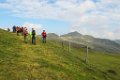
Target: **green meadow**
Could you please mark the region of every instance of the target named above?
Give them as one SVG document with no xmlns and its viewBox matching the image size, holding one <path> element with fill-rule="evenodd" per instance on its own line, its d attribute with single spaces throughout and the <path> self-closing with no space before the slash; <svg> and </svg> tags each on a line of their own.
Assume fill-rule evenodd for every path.
<svg viewBox="0 0 120 80">
<path fill-rule="evenodd" d="M 28 42 L 27 44 L 23 42 L 23 36 L 16 36 L 16 34 L 11 32 L 3 31 L 5 30 L 0 29 L 0 80 L 120 80 L 120 54 L 95 51 L 91 49 L 89 51 L 87 62 L 88 63 L 85 63 L 85 59 L 86 49 L 84 48 L 79 48 L 71 47 L 71 51 L 69 51 L 69 49 L 68 45 L 64 45 L 64 49 L 62 46 L 62 44 L 53 40 L 48 40 L 46 44 L 44 44 L 42 43 L 42 39 L 39 37 L 37 37 L 37 44 L 32 46 L 31 41 L 29 37 Z"/>
</svg>

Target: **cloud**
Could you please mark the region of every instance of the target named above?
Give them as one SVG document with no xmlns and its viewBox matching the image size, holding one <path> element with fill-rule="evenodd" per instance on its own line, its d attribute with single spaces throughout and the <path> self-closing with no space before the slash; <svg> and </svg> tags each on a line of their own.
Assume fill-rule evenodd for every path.
<svg viewBox="0 0 120 80">
<path fill-rule="evenodd" d="M 56 19 L 66 21 L 70 23 L 71 25 L 71 30 L 69 31 L 77 31 L 84 34 L 88 34 L 92 35 L 96 37 L 107 38 L 112 39 L 116 39 L 119 37 L 120 40 L 120 38 L 119 33 L 120 35 L 120 31 L 119 31 L 116 33 L 115 31 L 119 29 L 120 23 L 119 24 L 120 20 L 120 1 L 118 0 L 68 0 L 70 1 L 64 0 L 27 0 L 6 0 L 4 3 L 0 3 L 0 8 L 3 9 L 9 10 L 12 14 L 13 15 L 19 17 L 27 18 L 52 19 Z M 116 36 L 117 34 L 118 36 Z"/>
<path fill-rule="evenodd" d="M 32 30 L 33 27 L 35 29 L 37 34 L 41 34 L 41 32 L 43 28 L 44 27 L 40 24 L 35 24 L 27 22 L 26 22 L 22 25 L 25 27 L 27 27 L 29 32 L 33 31 Z"/>
<path fill-rule="evenodd" d="M 95 8 L 95 7 L 94 3 L 88 0 L 84 2 L 80 5 L 79 4 L 81 3 L 76 3 L 79 1 L 77 0 L 68 0 L 70 1 L 62 0 L 57 0 L 53 3 L 48 2 L 51 0 L 33 0 L 35 1 L 31 0 L 6 0 L 6 2 L 4 3 L 0 3 L 0 8 L 4 8 L 10 10 L 13 15 L 15 15 L 19 17 L 24 17 L 39 18 L 43 18 L 58 19 L 67 20 L 65 19 L 69 20 L 72 16 L 73 17 L 77 18 L 79 16 L 76 16 L 76 14 L 79 15 L 79 13 L 83 13 L 87 10 L 91 10 L 91 9 Z"/>
<path fill-rule="evenodd" d="M 119 13 L 120 15 L 120 9 L 119 11 L 120 6 L 119 5 L 120 1 L 118 0 L 112 1 L 114 0 L 108 0 L 110 1 L 106 0 L 101 0 L 101 2 L 95 3 L 96 7 L 97 8 L 95 8 L 87 13 L 87 10 L 80 18 L 79 16 L 79 20 L 77 20 L 73 23 L 71 24 L 73 24 L 71 28 L 71 31 L 79 31 L 80 33 L 92 35 L 96 37 L 104 38 L 115 39 L 120 39 L 120 35 L 119 37 L 120 31 L 115 32 L 117 31 L 114 30 L 118 30 L 120 25 L 120 17 Z"/>
<path fill-rule="evenodd" d="M 112 39 L 120 39 L 120 34 L 119 36 L 120 32 L 120 28 L 117 29 L 112 32 L 111 40 Z"/>
</svg>

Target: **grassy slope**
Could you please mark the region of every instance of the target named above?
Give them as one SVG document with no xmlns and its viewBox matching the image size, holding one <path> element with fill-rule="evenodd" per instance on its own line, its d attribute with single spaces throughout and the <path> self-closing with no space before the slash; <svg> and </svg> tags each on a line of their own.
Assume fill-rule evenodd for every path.
<svg viewBox="0 0 120 80">
<path fill-rule="evenodd" d="M 111 55 L 105 54 L 90 50 L 89 56 L 89 60 L 88 64 L 85 64 L 84 61 L 85 53 L 85 49 L 80 49 L 72 48 L 70 53 L 69 51 L 68 53 L 68 48 L 66 45 L 64 49 L 61 48 L 61 44 L 57 43 L 57 44 L 53 41 L 48 41 L 47 44 L 43 44 L 41 43 L 39 37 L 37 40 L 37 45 L 32 45 L 29 43 L 27 44 L 23 43 L 23 37 L 21 36 L 17 36 L 13 33 L 8 32 L 1 30 L 0 31 L 0 80 L 120 80 L 120 55 Z"/>
</svg>

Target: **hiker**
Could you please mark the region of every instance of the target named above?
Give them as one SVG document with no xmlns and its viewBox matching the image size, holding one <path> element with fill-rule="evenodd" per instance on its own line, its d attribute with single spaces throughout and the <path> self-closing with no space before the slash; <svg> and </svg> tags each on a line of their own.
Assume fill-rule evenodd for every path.
<svg viewBox="0 0 120 80">
<path fill-rule="evenodd" d="M 27 43 L 27 39 L 28 33 L 26 26 L 24 29 L 23 27 L 23 32 L 24 38 L 24 42 Z"/>
<path fill-rule="evenodd" d="M 43 43 L 46 43 L 46 39 L 47 35 L 45 31 L 44 29 L 42 33 Z"/>
<path fill-rule="evenodd" d="M 18 35 L 20 28 L 20 27 L 17 26 L 16 29 L 16 33 L 18 37 L 19 33 Z"/>
<path fill-rule="evenodd" d="M 29 37 L 32 38 L 32 32 L 29 32 Z"/>
<path fill-rule="evenodd" d="M 35 37 L 36 33 L 35 31 L 32 27 L 32 44 L 34 44 L 35 46 L 36 42 L 36 35 Z"/>
<path fill-rule="evenodd" d="M 32 39 L 32 32 L 29 32 L 28 35 L 28 39 L 30 43 Z"/>
<path fill-rule="evenodd" d="M 10 32 L 10 30 L 11 29 L 7 28 L 7 31 Z"/>
<path fill-rule="evenodd" d="M 24 28 L 22 26 L 20 31 L 23 37 L 24 32 L 23 34 L 23 32 Z"/>
<path fill-rule="evenodd" d="M 14 24 L 13 29 L 14 34 L 16 31 L 16 26 Z"/>
</svg>

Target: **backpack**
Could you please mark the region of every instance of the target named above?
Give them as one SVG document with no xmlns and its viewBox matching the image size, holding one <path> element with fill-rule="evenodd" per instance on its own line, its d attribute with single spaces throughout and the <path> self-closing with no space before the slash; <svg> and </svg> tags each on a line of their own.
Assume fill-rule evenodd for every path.
<svg viewBox="0 0 120 80">
<path fill-rule="evenodd" d="M 44 37 L 46 37 L 46 32 L 43 32 L 42 35 Z"/>
</svg>

